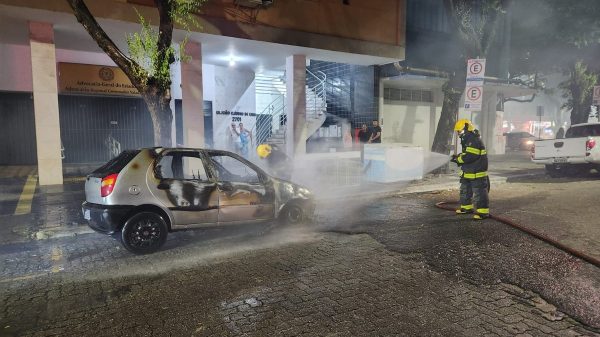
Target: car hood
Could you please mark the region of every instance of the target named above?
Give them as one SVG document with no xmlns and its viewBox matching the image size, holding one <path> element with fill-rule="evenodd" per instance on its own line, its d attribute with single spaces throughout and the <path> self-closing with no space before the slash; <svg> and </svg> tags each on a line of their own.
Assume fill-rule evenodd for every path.
<svg viewBox="0 0 600 337">
<path fill-rule="evenodd" d="M 281 203 L 284 204 L 288 201 L 294 199 L 300 199 L 307 200 L 314 199 L 314 196 L 311 191 L 304 187 L 300 185 L 284 180 L 272 177 L 273 186 L 278 196 Z"/>
</svg>

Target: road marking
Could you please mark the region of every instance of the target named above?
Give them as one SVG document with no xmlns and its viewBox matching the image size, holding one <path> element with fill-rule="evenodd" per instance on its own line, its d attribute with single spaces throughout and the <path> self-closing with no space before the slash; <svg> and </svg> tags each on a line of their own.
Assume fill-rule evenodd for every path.
<svg viewBox="0 0 600 337">
<path fill-rule="evenodd" d="M 19 281 L 28 280 L 43 276 L 47 276 L 49 274 L 46 272 L 44 273 L 31 274 L 17 277 L 4 279 L 0 279 L 0 283 L 6 283 L 10 282 Z"/>
<path fill-rule="evenodd" d="M 37 183 L 37 175 L 30 174 L 27 179 L 22 192 L 20 195 L 18 203 L 14 213 L 14 215 L 20 215 L 27 214 L 31 212 L 31 206 Z"/>
<path fill-rule="evenodd" d="M 63 252 L 61 248 L 57 246 L 52 247 L 51 257 L 52 265 L 51 272 L 53 273 L 57 273 L 63 270 L 64 270 L 62 263 L 63 261 Z"/>
</svg>

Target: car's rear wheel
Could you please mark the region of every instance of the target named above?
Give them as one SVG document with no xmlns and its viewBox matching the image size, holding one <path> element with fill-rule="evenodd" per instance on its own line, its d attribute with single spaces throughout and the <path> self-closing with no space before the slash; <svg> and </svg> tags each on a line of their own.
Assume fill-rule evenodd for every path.
<svg viewBox="0 0 600 337">
<path fill-rule="evenodd" d="M 546 172 L 550 177 L 555 178 L 559 178 L 565 176 L 566 173 L 564 168 L 558 168 L 554 165 L 545 165 L 545 168 Z"/>
<path fill-rule="evenodd" d="M 166 241 L 168 230 L 165 220 L 158 214 L 151 212 L 140 212 L 129 218 L 123 227 L 121 233 L 121 242 L 126 249 L 136 254 L 148 254 L 159 250 Z"/>
</svg>

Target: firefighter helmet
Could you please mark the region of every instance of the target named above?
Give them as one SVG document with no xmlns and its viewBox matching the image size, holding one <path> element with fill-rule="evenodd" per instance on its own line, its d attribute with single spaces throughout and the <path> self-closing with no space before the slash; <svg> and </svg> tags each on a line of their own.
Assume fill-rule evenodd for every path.
<svg viewBox="0 0 600 337">
<path fill-rule="evenodd" d="M 259 157 L 264 159 L 265 158 L 269 156 L 271 154 L 272 148 L 269 144 L 262 144 L 258 146 L 256 150 Z"/>
<path fill-rule="evenodd" d="M 457 121 L 454 127 L 454 131 L 459 132 L 460 132 L 466 129 L 465 128 L 469 131 L 471 131 L 475 130 L 475 128 L 473 124 L 470 120 L 466 119 L 461 119 Z"/>
</svg>

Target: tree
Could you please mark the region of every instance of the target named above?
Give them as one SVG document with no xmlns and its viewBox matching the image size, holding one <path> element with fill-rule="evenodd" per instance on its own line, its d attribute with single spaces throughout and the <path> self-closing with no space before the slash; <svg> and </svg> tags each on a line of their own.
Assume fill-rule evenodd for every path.
<svg viewBox="0 0 600 337">
<path fill-rule="evenodd" d="M 560 84 L 559 88 L 563 90 L 563 98 L 568 99 L 561 108 L 567 108 L 571 110 L 570 120 L 572 125 L 575 124 L 587 122 L 592 102 L 593 87 L 597 84 L 597 75 L 589 71 L 588 70 L 586 65 L 580 61 L 575 63 L 566 75 L 568 75 L 568 79 Z"/>
<path fill-rule="evenodd" d="M 171 96 L 170 88 L 171 84 L 170 65 L 179 59 L 186 59 L 182 51 L 186 41 L 184 40 L 178 52 L 172 45 L 172 39 L 174 24 L 179 24 L 189 30 L 189 25 L 195 23 L 194 14 L 205 0 L 153 0 L 159 15 L 158 31 L 152 28 L 149 22 L 138 13 L 142 29 L 140 33 L 136 33 L 128 36 L 129 56 L 120 50 L 99 24 L 91 13 L 83 0 L 66 0 L 72 9 L 75 16 L 98 45 L 115 63 L 127 76 L 143 98 L 150 113 L 153 122 L 154 136 L 154 142 L 156 146 L 171 146 L 171 127 L 173 116 L 170 106 Z"/>
<path fill-rule="evenodd" d="M 596 0 L 582 0 L 571 2 L 560 0 L 523 0 L 513 2 L 513 29 L 511 51 L 511 72 L 516 75 L 523 75 L 561 73 L 569 77 L 558 86 L 563 92 L 563 97 L 568 101 L 562 106 L 571 110 L 571 124 L 586 122 L 590 108 L 592 87 L 596 82 L 596 76 L 592 74 L 600 69 L 600 61 L 597 57 L 600 47 L 600 20 L 596 20 L 600 14 L 600 3 Z"/>
<path fill-rule="evenodd" d="M 450 150 L 449 146 L 453 135 L 453 128 L 455 123 L 461 97 L 464 91 L 466 82 L 466 59 L 486 56 L 494 40 L 496 33 L 499 19 L 505 12 L 507 0 L 444 0 L 445 9 L 449 19 L 452 37 L 460 46 L 459 51 L 460 55 L 452 55 L 454 61 L 451 69 L 447 69 L 448 79 L 442 88 L 444 96 L 441 115 L 432 146 L 432 151 L 437 153 L 448 154 Z"/>
</svg>

